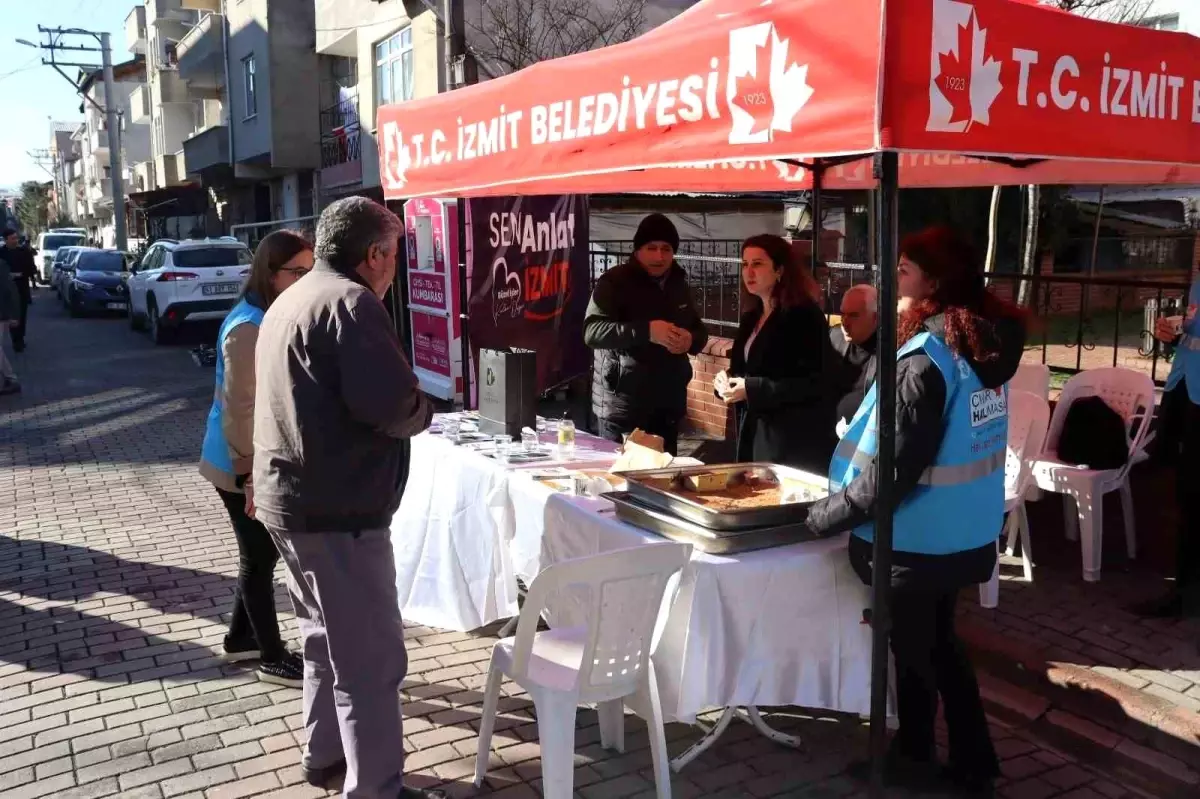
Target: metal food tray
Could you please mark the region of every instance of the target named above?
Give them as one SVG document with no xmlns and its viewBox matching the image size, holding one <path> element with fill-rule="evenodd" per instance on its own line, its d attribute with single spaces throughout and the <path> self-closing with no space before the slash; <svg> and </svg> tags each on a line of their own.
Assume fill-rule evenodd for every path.
<svg viewBox="0 0 1200 799">
<path fill-rule="evenodd" d="M 823 495 L 827 492 L 827 478 L 786 466 L 768 463 L 738 463 L 694 466 L 632 471 L 621 473 L 627 481 L 628 492 L 642 503 L 708 529 L 721 531 L 780 526 L 802 523 L 812 502 L 795 502 L 777 505 L 726 511 L 714 510 L 679 494 L 643 482 L 648 479 L 671 479 L 677 486 L 684 476 L 725 472 L 731 476 L 748 473 L 760 478 L 781 482 L 785 480 L 809 485 Z"/>
<path fill-rule="evenodd" d="M 630 491 L 605 493 L 603 497 L 613 503 L 617 518 L 636 527 L 672 540 L 693 545 L 696 550 L 710 554 L 730 554 L 765 549 L 818 539 L 802 522 L 754 528 L 737 531 L 720 531 L 687 522 L 641 502 Z"/>
</svg>

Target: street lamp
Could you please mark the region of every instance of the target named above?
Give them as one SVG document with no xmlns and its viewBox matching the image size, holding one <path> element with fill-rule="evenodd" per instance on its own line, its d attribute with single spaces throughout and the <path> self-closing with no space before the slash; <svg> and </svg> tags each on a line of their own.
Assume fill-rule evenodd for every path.
<svg viewBox="0 0 1200 799">
<path fill-rule="evenodd" d="M 33 43 L 25 39 L 18 38 L 14 40 L 16 43 L 24 46 L 31 47 L 36 49 L 40 49 L 39 45 Z"/>
</svg>

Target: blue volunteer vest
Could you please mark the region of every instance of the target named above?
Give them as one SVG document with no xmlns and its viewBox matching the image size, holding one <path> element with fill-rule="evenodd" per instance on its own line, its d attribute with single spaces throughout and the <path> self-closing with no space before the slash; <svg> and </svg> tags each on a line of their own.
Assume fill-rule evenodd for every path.
<svg viewBox="0 0 1200 799">
<path fill-rule="evenodd" d="M 1181 381 L 1185 381 L 1191 403 L 1200 404 L 1200 320 L 1194 318 L 1191 322 L 1184 321 L 1183 334 L 1176 349 L 1172 366 L 1164 388 L 1169 391 L 1175 389 Z M 1188 302 L 1192 305 L 1200 304 L 1200 281 L 1191 286 Z"/>
<path fill-rule="evenodd" d="M 941 338 L 923 332 L 904 344 L 897 358 L 920 350 L 927 354 L 943 376 L 946 386 L 942 442 L 934 462 L 922 475 L 917 486 L 902 501 L 893 516 L 893 550 L 904 552 L 943 555 L 976 549 L 996 540 L 1001 532 L 1004 514 L 1004 473 L 1007 433 L 1007 401 L 1005 391 L 985 388 L 966 360 L 955 355 Z M 844 489 L 875 458 L 878 446 L 877 381 L 866 395 L 835 450 L 829 473 L 831 493 Z M 858 526 L 852 534 L 866 541 L 873 541 L 874 522 Z"/>
<path fill-rule="evenodd" d="M 209 413 L 202 448 L 202 459 L 228 474 L 234 476 L 233 462 L 224 433 L 223 422 L 224 409 L 221 401 L 225 371 L 223 345 L 229 332 L 242 323 L 249 323 L 259 327 L 265 312 L 243 298 L 233 308 L 222 323 L 217 340 L 217 357 L 215 371 L 215 387 L 213 403 Z"/>
</svg>

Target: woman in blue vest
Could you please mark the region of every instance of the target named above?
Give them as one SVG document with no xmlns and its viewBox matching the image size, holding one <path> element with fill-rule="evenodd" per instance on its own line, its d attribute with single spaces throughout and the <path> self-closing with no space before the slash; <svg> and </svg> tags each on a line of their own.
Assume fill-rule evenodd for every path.
<svg viewBox="0 0 1200 799">
<path fill-rule="evenodd" d="M 1200 482 L 1200 324 L 1196 313 L 1200 300 L 1200 281 L 1191 286 L 1185 314 L 1157 319 L 1155 335 L 1159 340 L 1176 346 L 1173 362 L 1167 380 L 1160 411 L 1163 425 L 1160 435 L 1159 454 L 1167 464 L 1176 467 L 1178 517 L 1175 583 L 1165 595 L 1134 607 L 1135 612 L 1148 617 L 1169 618 L 1200 615 L 1200 496 L 1196 489 Z"/>
<path fill-rule="evenodd" d="M 974 672 L 955 631 L 955 604 L 960 589 L 990 580 L 1004 516 L 1004 472 L 1007 420 L 1004 384 L 1013 376 L 1022 356 L 1025 334 L 1022 312 L 987 292 L 973 247 L 948 228 L 931 228 L 903 239 L 897 271 L 898 326 L 894 540 L 891 581 L 891 649 L 895 666 L 899 730 L 890 745 L 885 773 L 890 786 L 930 790 L 949 788 L 987 793 L 999 771 Z M 878 477 L 876 470 L 877 382 L 869 391 L 840 440 L 830 466 L 830 497 L 813 505 L 807 523 L 815 532 L 826 535 L 851 530 L 849 548 L 852 565 L 866 584 L 872 581 L 872 548 Z M 934 727 L 940 694 L 949 733 L 949 766 L 941 768 L 935 760 Z"/>
<path fill-rule="evenodd" d="M 255 382 L 255 352 L 258 330 L 265 312 L 276 297 L 313 268 L 312 244 L 292 231 L 277 231 L 264 238 L 258 245 L 243 294 L 224 321 L 218 335 L 214 400 L 207 422 L 199 472 L 214 485 L 230 517 L 238 545 L 240 565 L 229 631 L 224 641 L 224 657 L 228 662 L 259 659 L 259 679 L 281 685 L 302 686 L 303 661 L 283 645 L 276 614 L 273 575 L 279 555 L 266 527 L 254 519 L 252 473 Z"/>
</svg>

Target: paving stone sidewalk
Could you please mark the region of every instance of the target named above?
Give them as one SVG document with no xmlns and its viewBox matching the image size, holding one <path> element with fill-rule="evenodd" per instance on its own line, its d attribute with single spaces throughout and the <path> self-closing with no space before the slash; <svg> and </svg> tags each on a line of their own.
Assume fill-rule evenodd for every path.
<svg viewBox="0 0 1200 799">
<path fill-rule="evenodd" d="M 193 466 L 211 396 L 212 373 L 193 366 L 185 347 L 155 348 L 119 319 L 71 320 L 43 289 L 33 305 L 29 349 L 18 362 L 26 393 L 0 401 L 0 799 L 105 797 L 215 799 L 324 796 L 300 782 L 299 691 L 259 683 L 250 669 L 224 665 L 213 655 L 224 631 L 236 573 L 236 550 L 221 505 Z M 479 791 L 471 785 L 482 690 L 493 634 L 464 635 L 409 627 L 410 676 L 404 687 L 407 761 L 413 784 L 444 786 L 455 798 L 483 794 L 512 799 L 540 796 L 537 730 L 529 698 L 506 686 L 487 783 Z M 865 792 L 842 774 L 849 760 L 865 751 L 866 732 L 860 721 L 787 709 L 771 714 L 772 724 L 805 737 L 804 752 L 781 749 L 737 722 L 719 743 L 672 780 L 676 797 L 857 796 Z M 994 724 L 1005 773 L 1001 794 L 1014 799 L 1123 797 L 1137 794 L 1018 729 Z M 645 728 L 630 717 L 625 754 L 602 751 L 594 712 L 580 711 L 577 735 L 575 794 L 586 799 L 654 796 Z M 699 737 L 695 729 L 672 724 L 668 733 L 673 753 Z M 278 594 L 288 636 L 295 640 L 294 621 L 282 590 Z"/>
</svg>

